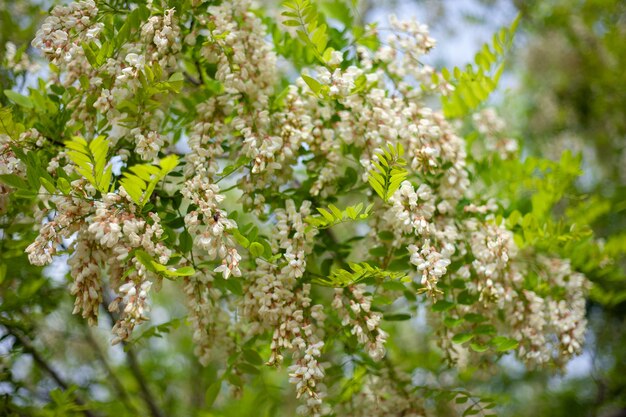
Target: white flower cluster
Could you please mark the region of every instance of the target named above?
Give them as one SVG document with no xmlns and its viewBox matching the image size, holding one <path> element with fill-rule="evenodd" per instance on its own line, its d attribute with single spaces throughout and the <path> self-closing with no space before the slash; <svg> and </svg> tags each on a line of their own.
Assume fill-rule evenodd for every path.
<svg viewBox="0 0 626 417">
<path fill-rule="evenodd" d="M 561 367 L 573 356 L 580 354 L 587 324 L 585 316 L 586 295 L 590 287 L 589 281 L 581 274 L 572 271 L 569 262 L 559 259 L 541 257 L 540 261 L 543 267 L 539 277 L 545 289 L 542 293 L 525 290 L 518 290 L 518 296 L 507 307 L 507 317 L 510 318 L 514 337 L 521 342 L 517 355 L 531 365 L 544 365 L 552 362 Z"/>
<path fill-rule="evenodd" d="M 246 290 L 243 305 L 244 314 L 248 317 L 257 332 L 261 332 L 267 329 L 272 331 L 271 354 L 268 364 L 277 365 L 283 362 L 283 350 L 287 349 L 293 352 L 293 361 L 289 368 L 290 382 L 296 386 L 297 396 L 304 398 L 304 404 L 298 409 L 301 414 L 317 416 L 327 414 L 330 410 L 323 400 L 325 396 L 325 388 L 321 381 L 324 375 L 323 367 L 319 360 L 324 343 L 321 330 L 325 317 L 322 305 L 311 305 L 310 284 L 302 284 L 298 281 L 306 267 L 306 256 L 310 251 L 315 229 L 308 230 L 303 218 L 310 214 L 310 202 L 304 202 L 298 211 L 292 200 L 287 200 L 285 209 L 276 210 L 277 221 L 271 242 L 274 254 L 281 254 L 281 263 L 276 265 L 257 258 L 257 269 L 251 272 L 250 284 Z"/>
<path fill-rule="evenodd" d="M 99 305 L 103 299 L 102 270 L 108 263 L 110 283 L 119 295 L 109 305 L 109 311 L 118 312 L 120 303 L 124 306 L 113 329 L 115 344 L 127 339 L 131 334 L 134 327 L 147 319 L 147 295 L 152 284 L 148 277 L 149 273 L 141 262 L 135 257 L 131 257 L 132 270 L 120 266 L 127 262 L 132 250 L 141 249 L 162 264 L 166 264 L 172 252 L 161 242 L 163 232 L 159 217 L 153 213 L 149 214 L 150 223 L 135 214 L 137 209 L 124 193 L 104 195 L 100 201 L 94 201 L 95 189 L 83 179 L 72 182 L 72 193 L 68 195 L 51 195 L 47 200 L 54 204 L 55 210 L 43 210 L 39 217 L 49 216 L 48 220 L 42 224 L 36 239 L 26 250 L 31 263 L 37 265 L 48 265 L 65 240 L 75 238 L 69 249 L 71 254 L 69 262 L 72 281 L 69 291 L 76 297 L 74 314 L 81 313 L 92 326 L 97 323 Z"/>
<path fill-rule="evenodd" d="M 394 15 L 389 16 L 390 33 L 387 37 L 385 44 L 375 52 L 374 59 L 386 64 L 388 73 L 400 81 L 398 87 L 402 92 L 412 96 L 419 95 L 419 89 L 413 89 L 407 79 L 412 78 L 424 87 L 433 88 L 432 81 L 433 68 L 422 63 L 422 56 L 429 52 L 435 45 L 435 41 L 429 34 L 428 27 L 413 20 L 400 20 Z"/>
<path fill-rule="evenodd" d="M 186 156 L 185 175 L 189 177 L 193 176 L 197 170 L 202 169 L 206 174 L 210 179 L 218 172 L 219 168 L 217 160 L 225 154 L 222 143 L 227 135 L 228 129 L 221 119 L 225 116 L 218 109 L 220 105 L 214 97 L 206 102 L 197 105 L 198 117 L 189 133 L 188 144 L 191 150 Z"/>
<path fill-rule="evenodd" d="M 34 146 L 42 146 L 45 142 L 45 138 L 35 129 L 31 128 L 21 133 L 15 143 L 8 134 L 0 134 L 0 175 L 15 175 L 26 180 L 26 166 L 15 153 L 11 145 L 21 144 L 21 148 L 27 153 L 29 148 L 23 145 Z M 9 198 L 9 194 L 12 190 L 12 188 L 0 183 L 0 213 L 3 213 Z"/>
<path fill-rule="evenodd" d="M 216 79 L 223 83 L 226 93 L 230 95 L 238 95 L 242 94 L 248 97 L 254 108 L 261 110 L 267 109 L 269 96 L 273 90 L 276 79 L 276 55 L 264 37 L 266 29 L 259 18 L 251 10 L 249 0 L 235 0 L 208 7 L 210 34 L 207 45 L 202 51 L 206 59 L 217 64 Z"/>
<path fill-rule="evenodd" d="M 102 298 L 101 269 L 105 261 L 103 251 L 99 250 L 93 242 L 85 232 L 81 230 L 73 244 L 74 248 L 73 254 L 68 261 L 70 268 L 70 275 L 73 279 L 70 289 L 71 294 L 75 296 L 75 306 L 72 314 L 79 314 L 82 310 L 82 317 L 87 319 L 89 325 L 93 326 L 97 324 L 99 307 L 103 300 Z"/>
<path fill-rule="evenodd" d="M 136 145 L 135 151 L 140 155 L 143 160 L 154 160 L 163 146 L 165 141 L 163 137 L 156 131 L 151 131 L 144 135 L 139 128 L 134 128 L 129 132 L 134 138 Z"/>
<path fill-rule="evenodd" d="M 478 294 L 480 306 L 459 307 L 467 313 L 477 308 L 493 323 L 499 323 L 497 312 L 515 304 L 518 299 L 528 300 L 517 314 L 523 314 L 522 322 L 535 323 L 534 328 L 546 337 L 550 334 L 553 322 L 558 321 L 558 312 L 549 317 L 545 315 L 547 301 L 533 292 L 524 299 L 523 278 L 528 272 L 522 261 L 517 261 L 518 251 L 513 241 L 512 233 L 502 227 L 494 225 L 491 213 L 498 208 L 492 200 L 482 204 L 472 202 L 465 206 L 464 213 L 468 220 L 458 221 L 455 207 L 463 199 L 477 200 L 470 193 L 464 141 L 454 131 L 442 115 L 422 106 L 406 88 L 400 88 L 402 95 L 394 96 L 377 87 L 384 76 L 379 72 L 375 78 L 366 73 L 373 85 L 365 94 L 354 94 L 340 100 L 345 109 L 339 111 L 340 121 L 336 127 L 344 141 L 364 147 L 361 163 L 368 171 L 376 159 L 375 151 L 388 143 L 401 143 L 406 151 L 409 165 L 422 181 L 416 190 L 407 180 L 390 199 L 392 206 L 382 216 L 382 221 L 373 218 L 371 236 L 375 237 L 382 231 L 391 231 L 395 234 L 392 243 L 395 247 L 407 246 L 411 264 L 416 266 L 417 274 L 426 292 L 433 297 L 439 297 L 443 293 L 437 287 L 438 282 L 447 278 L 449 266 L 456 260 L 470 256 L 472 263 L 461 266 L 453 276 L 465 280 L 467 290 Z M 482 134 L 500 140 L 504 131 L 501 120 L 488 110 L 476 118 Z M 571 355 L 562 353 L 555 356 L 543 355 L 541 362 L 522 352 L 521 357 L 529 363 L 563 362 Z M 573 352 L 581 342 L 583 325 L 563 340 L 571 343 Z M 584 303 L 578 302 L 573 317 L 584 317 Z M 379 52 L 387 52 L 389 62 L 396 59 L 394 49 L 381 48 Z M 508 329 L 501 329 L 504 334 L 522 340 L 521 334 Z M 584 300 L 584 289 L 580 294 L 568 293 L 568 299 Z M 447 350 L 455 350 L 457 345 L 442 340 L 441 345 Z M 509 156 L 517 150 L 511 144 L 502 145 Z M 544 352 L 554 350 L 554 346 L 544 343 Z M 582 277 L 578 288 L 585 288 L 586 282 Z M 452 336 L 451 332 L 444 332 L 444 338 Z M 554 312 L 559 303 L 552 303 Z M 488 148 L 492 153 L 500 148 Z"/>
<path fill-rule="evenodd" d="M 221 264 L 213 271 L 221 273 L 226 280 L 232 275 L 236 277 L 242 276 L 238 265 L 241 258 L 236 248 L 233 238 L 228 231 L 237 228 L 236 222 L 228 218 L 226 212 L 218 207 L 225 197 L 219 193 L 219 186 L 210 183 L 207 176 L 201 171 L 194 177 L 186 181 L 182 191 L 183 196 L 190 200 L 198 208 L 187 213 L 184 220 L 188 231 L 193 237 L 197 247 L 204 250 L 210 260 L 221 259 Z"/>
<path fill-rule="evenodd" d="M 302 277 L 306 266 L 306 255 L 310 252 L 312 244 L 313 238 L 318 231 L 307 226 L 309 225 L 302 220 L 311 214 L 311 203 L 305 200 L 298 211 L 293 200 L 287 200 L 285 204 L 285 210 L 277 209 L 275 213 L 277 219 L 275 240 L 272 241 L 272 245 L 275 250 L 281 249 L 285 250 L 284 257 L 287 263 L 280 272 L 290 277 L 297 278 Z"/>
<path fill-rule="evenodd" d="M 118 290 L 118 296 L 109 306 L 110 312 L 119 312 L 119 304 L 121 303 L 125 306 L 121 313 L 121 318 L 117 320 L 112 329 L 114 336 L 112 343 L 114 345 L 126 340 L 130 337 L 135 326 L 149 319 L 146 314 L 150 309 L 147 303 L 148 293 L 153 283 L 138 277 L 128 281 L 120 286 Z"/>
<path fill-rule="evenodd" d="M 410 234 L 415 233 L 417 236 L 430 234 L 433 224 L 431 220 L 435 212 L 434 197 L 431 189 L 428 185 L 423 183 L 416 189 L 408 181 L 404 181 L 401 185 L 399 190 L 390 198 L 391 208 L 385 213 L 385 217 L 388 222 L 396 224 L 398 227 L 393 230 L 395 234 Z"/>
<path fill-rule="evenodd" d="M 56 195 L 49 196 L 47 191 L 42 187 L 40 191 L 45 197 L 55 205 L 56 211 L 52 219 L 46 218 L 49 212 L 46 208 L 36 215 L 42 221 L 44 221 L 34 242 L 29 245 L 26 249 L 30 263 L 34 265 L 46 265 L 52 262 L 52 258 L 57 252 L 58 248 L 62 246 L 64 239 L 70 239 L 74 233 L 85 227 L 84 219 L 91 213 L 93 209 L 91 203 L 84 198 L 88 195 L 86 181 L 82 180 L 76 180 L 71 184 L 74 189 L 84 191 L 83 195 L 70 196 Z"/>
<path fill-rule="evenodd" d="M 14 174 L 24 178 L 26 173 L 26 168 L 22 161 L 17 156 L 11 147 L 12 143 L 11 138 L 5 134 L 0 134 L 0 175 Z"/>
<path fill-rule="evenodd" d="M 425 288 L 430 296 L 434 298 L 441 292 L 437 288 L 437 284 L 439 280 L 447 271 L 447 267 L 452 263 L 450 259 L 455 251 L 455 247 L 450 243 L 445 243 L 440 253 L 431 245 L 430 239 L 425 239 L 421 247 L 412 244 L 407 247 L 410 254 L 410 262 L 417 267 L 417 270 L 421 276 L 421 283 Z"/>
<path fill-rule="evenodd" d="M 39 66 L 31 60 L 26 52 L 22 50 L 18 54 L 18 47 L 11 41 L 5 43 L 5 53 L 3 58 L 1 61 L 6 68 L 11 70 L 15 73 L 26 72 L 36 72 Z"/>
<path fill-rule="evenodd" d="M 174 13 L 175 9 L 169 9 L 165 11 L 163 16 L 153 16 L 149 18 L 147 22 L 142 25 L 141 30 L 141 36 L 142 42 L 146 45 L 145 56 L 145 62 L 158 62 L 162 68 L 177 68 L 177 54 L 181 51 L 180 29 L 175 19 Z"/>
<path fill-rule="evenodd" d="M 469 236 L 469 248 L 474 259 L 471 265 L 466 265 L 456 272 L 455 276 L 464 280 L 469 291 L 478 294 L 480 303 L 471 305 L 458 305 L 459 314 L 477 313 L 496 325 L 499 334 L 505 334 L 519 342 L 518 357 L 531 366 L 544 366 L 550 364 L 562 366 L 573 356 L 580 353 L 586 327 L 585 302 L 590 283 L 583 275 L 572 271 L 569 262 L 555 258 L 537 257 L 539 272 L 522 260 L 518 260 L 518 250 L 513 240 L 513 234 L 502 226 L 494 224 L 490 215 L 485 223 L 472 219 L 465 222 Z M 459 358 L 458 345 L 451 344 L 448 338 L 452 334 L 448 333 L 440 343 L 454 362 Z M 504 324 L 497 318 L 502 312 L 507 320 Z M 536 282 L 528 278 L 535 276 Z"/>
<path fill-rule="evenodd" d="M 489 153 L 497 152 L 501 159 L 506 159 L 514 157 L 517 155 L 519 148 L 517 141 L 506 136 L 506 126 L 504 120 L 500 118 L 494 108 L 487 108 L 473 115 L 473 121 L 478 131 L 484 138 L 483 145 Z"/>
<path fill-rule="evenodd" d="M 82 0 L 66 6 L 60 5 L 53 8 L 50 16 L 46 18 L 32 42 L 33 46 L 39 49 L 56 65 L 68 65 L 78 57 L 85 56 L 81 46 L 81 42 L 88 42 L 95 39 L 104 26 L 100 23 L 96 23 L 95 18 L 98 11 L 94 0 Z"/>
<path fill-rule="evenodd" d="M 343 289 L 339 288 L 335 290 L 335 295 L 331 306 L 338 312 L 342 321 L 342 325 L 351 327 L 350 331 L 356 338 L 359 343 L 365 347 L 365 349 L 372 359 L 377 360 L 382 359 L 385 354 L 385 348 L 384 346 L 388 336 L 386 332 L 380 328 L 380 322 L 382 318 L 382 313 L 371 311 L 372 296 L 366 293 L 366 285 L 359 284 Z"/>
<path fill-rule="evenodd" d="M 343 405 L 337 414 L 348 417 L 388 417 L 392 416 L 415 417 L 423 417 L 425 414 L 423 405 L 424 401 L 423 397 L 419 395 L 409 394 L 398 386 L 410 380 L 410 376 L 395 371 L 393 375 L 383 371 L 380 375 L 367 375 L 363 376 L 363 386 L 361 390 L 353 395 L 349 404 L 351 406 Z"/>
<path fill-rule="evenodd" d="M 121 46 L 114 56 L 110 57 L 98 68 L 93 67 L 86 57 L 81 43 L 93 41 L 100 46 L 103 23 L 96 23 L 98 10 L 93 0 L 73 2 L 68 6 L 56 6 L 42 26 L 32 44 L 43 52 L 48 59 L 59 67 L 62 75 L 56 82 L 67 87 L 80 84 L 83 94 L 75 96 L 69 105 L 73 110 L 70 124 L 84 126 L 94 134 L 99 122 L 111 129 L 107 137 L 114 143 L 125 137 L 135 142 L 138 154 L 145 160 L 152 160 L 166 144 L 167 138 L 158 131 L 165 114 L 160 109 L 145 112 L 137 117 L 136 126 L 129 122 L 128 103 L 138 91 L 145 88 L 140 81 L 139 73 L 147 66 L 159 65 L 166 79 L 177 69 L 180 49 L 180 28 L 174 16 L 174 9 L 166 10 L 162 16 L 153 16 L 141 26 L 139 42 L 130 42 Z M 98 109 L 99 114 L 93 114 L 92 108 Z"/>
<path fill-rule="evenodd" d="M 135 215 L 135 207 L 125 196 L 121 195 L 109 193 L 101 201 L 95 203 L 95 212 L 89 219 L 88 231 L 92 239 L 99 244 L 101 249 L 106 251 L 110 265 L 125 262 L 133 250 L 138 249 L 145 251 L 149 256 L 162 264 L 167 264 L 172 252 L 161 241 L 164 232 L 161 226 L 159 217 L 153 213 L 148 214 L 151 223 Z M 133 269 L 124 271 L 125 278 L 111 274 L 110 278 L 112 285 L 118 285 L 118 295 L 108 306 L 109 311 L 121 313 L 112 330 L 115 336 L 112 343 L 116 344 L 129 338 L 135 326 L 147 320 L 147 314 L 149 307 L 147 303 L 148 293 L 153 283 L 148 278 L 150 273 L 136 256 L 131 259 Z M 119 304 L 124 306 L 120 312 Z M 110 272 L 118 268 L 111 268 Z"/>
</svg>

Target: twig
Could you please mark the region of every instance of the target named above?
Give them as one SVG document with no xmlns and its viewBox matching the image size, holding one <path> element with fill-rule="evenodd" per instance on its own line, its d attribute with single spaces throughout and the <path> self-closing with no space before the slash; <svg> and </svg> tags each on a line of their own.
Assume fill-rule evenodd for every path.
<svg viewBox="0 0 626 417">
<path fill-rule="evenodd" d="M 196 79 L 187 72 L 185 70 L 184 74 L 185 78 L 194 85 L 197 86 L 203 85 L 202 84 L 202 82 Z"/>
</svg>

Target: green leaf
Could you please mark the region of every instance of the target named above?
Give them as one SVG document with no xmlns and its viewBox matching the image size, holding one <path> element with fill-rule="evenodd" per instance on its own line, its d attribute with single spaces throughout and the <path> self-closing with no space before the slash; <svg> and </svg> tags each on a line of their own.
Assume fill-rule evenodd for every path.
<svg viewBox="0 0 626 417">
<path fill-rule="evenodd" d="M 254 365 L 261 365 L 265 362 L 264 361 L 260 355 L 259 356 L 258 352 L 252 349 L 244 349 L 242 353 L 245 360 Z"/>
<path fill-rule="evenodd" d="M 33 104 L 29 97 L 25 96 L 22 95 L 18 93 L 8 89 L 7 89 L 3 91 L 7 98 L 8 98 L 15 103 L 20 106 L 26 108 L 33 108 Z"/>
<path fill-rule="evenodd" d="M 342 211 L 338 209 L 335 205 L 331 204 L 328 205 L 330 206 L 328 206 L 334 216 L 335 216 L 336 220 L 340 221 L 343 219 L 343 215 Z"/>
<path fill-rule="evenodd" d="M 257 375 L 261 372 L 260 371 L 257 367 L 251 364 L 243 362 L 244 363 L 240 363 L 236 366 L 238 370 L 242 372 L 248 374 Z"/>
<path fill-rule="evenodd" d="M 455 335 L 451 338 L 452 342 L 458 344 L 462 344 L 467 342 L 474 338 L 474 334 L 470 333 L 460 333 Z"/>
<path fill-rule="evenodd" d="M 399 189 L 401 184 L 408 177 L 408 172 L 403 166 L 407 164 L 401 157 L 404 151 L 399 143 L 395 149 L 390 143 L 387 148 L 375 154 L 379 161 L 373 160 L 374 168 L 369 171 L 368 182 L 377 194 L 386 202 Z"/>
<path fill-rule="evenodd" d="M 403 313 L 399 313 L 397 314 L 385 314 L 382 318 L 386 321 L 404 321 L 412 319 L 410 314 Z"/>
<path fill-rule="evenodd" d="M 492 339 L 491 343 L 494 347 L 497 352 L 502 352 L 510 350 L 515 349 L 519 346 L 519 342 L 515 339 L 509 338 L 502 336 L 497 336 Z"/>
<path fill-rule="evenodd" d="M 14 188 L 19 189 L 29 189 L 29 187 L 27 183 L 20 177 L 14 174 L 2 174 L 4 175 L 0 175 L 0 182 L 1 182 Z"/>
<path fill-rule="evenodd" d="M 322 88 L 322 85 L 315 79 L 309 76 L 303 74 L 301 76 L 306 83 L 309 87 L 315 94 L 319 96 Z"/>
<path fill-rule="evenodd" d="M 518 15 L 508 28 L 502 28 L 493 38 L 491 45 L 485 44 L 476 54 L 474 58 L 475 65 L 467 64 L 465 72 L 456 66 L 453 71 L 454 79 L 450 76 L 450 71 L 444 68 L 441 72 L 442 77 L 453 85 L 454 90 L 445 96 L 441 95 L 441 101 L 445 117 L 456 118 L 463 117 L 483 103 L 496 88 L 503 68 L 504 56 L 512 44 L 514 35 L 521 15 Z"/>
<path fill-rule="evenodd" d="M 317 208 L 317 210 L 328 222 L 332 223 L 334 220 L 334 218 L 332 214 L 327 210 L 323 208 Z"/>
<path fill-rule="evenodd" d="M 249 240 L 239 232 L 236 228 L 233 232 L 233 236 L 239 245 L 240 245 L 245 248 L 249 248 L 250 244 Z"/>
<path fill-rule="evenodd" d="M 236 279 L 228 279 L 227 281 L 226 279 L 224 284 L 227 289 L 232 293 L 238 296 L 242 296 L 243 294 L 243 289 L 240 280 Z"/>
<path fill-rule="evenodd" d="M 40 177 L 40 181 L 41 183 L 44 187 L 50 194 L 54 194 L 56 193 L 56 189 L 55 185 L 45 178 L 44 177 Z"/>
<path fill-rule="evenodd" d="M 223 381 L 219 380 L 210 385 L 207 390 L 205 396 L 205 406 L 207 409 L 211 409 L 221 390 L 221 386 L 222 382 Z"/>
<path fill-rule="evenodd" d="M 154 263 L 152 257 L 144 251 L 142 250 L 135 250 L 134 255 L 137 260 L 150 271 L 155 272 L 156 272 L 156 269 L 153 264 Z"/>
<path fill-rule="evenodd" d="M 440 300 L 432 306 L 432 310 L 436 312 L 442 312 L 447 311 L 454 307 L 455 304 L 451 302 L 444 300 Z"/>
<path fill-rule="evenodd" d="M 443 321 L 445 326 L 449 328 L 453 328 L 461 324 L 465 321 L 463 318 L 445 317 Z"/>
<path fill-rule="evenodd" d="M 471 305 L 477 302 L 479 298 L 479 294 L 475 293 L 472 293 L 467 290 L 465 290 L 458 294 L 457 301 L 460 304 L 467 305 Z"/>
<path fill-rule="evenodd" d="M 346 287 L 367 280 L 372 280 L 382 282 L 389 280 L 401 281 L 407 278 L 406 274 L 387 270 L 372 266 L 365 262 L 357 264 L 351 262 L 350 269 L 345 269 L 341 268 L 333 270 L 329 277 L 313 277 L 312 282 L 319 285 L 337 288 Z"/>
<path fill-rule="evenodd" d="M 180 233 L 179 238 L 179 247 L 182 253 L 188 253 L 192 248 L 193 244 L 193 240 L 191 236 L 187 230 L 185 230 Z"/>
<path fill-rule="evenodd" d="M 57 185 L 63 194 L 67 195 L 69 194 L 71 190 L 71 186 L 69 182 L 65 178 L 61 177 L 57 180 Z"/>
<path fill-rule="evenodd" d="M 109 149 L 109 141 L 102 136 L 98 136 L 88 143 L 82 137 L 76 136 L 71 140 L 64 143 L 68 149 L 66 152 L 68 156 L 77 167 L 76 171 L 86 179 L 99 191 L 103 194 L 109 192 L 111 186 L 112 170 L 112 165 L 108 164 L 106 159 Z"/>
<path fill-rule="evenodd" d="M 120 181 L 121 184 L 135 203 L 141 207 L 145 206 L 148 202 L 158 183 L 166 177 L 178 164 L 179 160 L 177 155 L 170 155 L 161 159 L 158 166 L 148 164 L 136 165 L 129 168 L 129 171 L 123 173 L 123 177 Z"/>
<path fill-rule="evenodd" d="M 172 276 L 191 276 L 195 273 L 195 269 L 191 266 L 185 266 L 180 268 L 173 271 L 166 271 L 166 274 Z"/>
<path fill-rule="evenodd" d="M 262 244 L 258 242 L 252 242 L 248 248 L 253 258 L 257 258 L 262 256 L 264 252 L 264 248 Z"/>
<path fill-rule="evenodd" d="M 475 351 L 480 353 L 485 351 L 488 350 L 488 346 L 486 345 L 481 344 L 473 342 L 471 343 L 470 344 L 470 348 Z"/>
</svg>

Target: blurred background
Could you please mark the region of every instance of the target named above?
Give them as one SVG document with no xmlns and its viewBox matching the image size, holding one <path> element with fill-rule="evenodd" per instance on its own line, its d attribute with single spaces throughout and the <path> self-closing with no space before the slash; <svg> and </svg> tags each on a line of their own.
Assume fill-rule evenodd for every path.
<svg viewBox="0 0 626 417">
<path fill-rule="evenodd" d="M 412 17 L 428 25 L 438 44 L 427 63 L 439 68 L 465 65 L 498 28 L 509 25 L 521 12 L 520 25 L 499 87 L 489 100 L 507 122 L 510 135 L 520 140 L 524 155 L 535 155 L 557 160 L 565 149 L 582 154 L 585 173 L 576 184 L 580 192 L 597 195 L 604 203 L 596 205 L 593 227 L 611 253 L 623 261 L 626 243 L 626 0 L 369 0 L 360 2 L 361 21 L 384 23 L 391 12 L 404 19 Z M 8 281 L 0 274 L 0 415 L 9 415 L 13 404 L 45 403 L 52 389 L 52 400 L 64 405 L 62 391 L 54 391 L 60 382 L 81 387 L 97 400 L 133 404 L 123 385 L 143 396 L 147 378 L 165 410 L 180 410 L 176 415 L 194 415 L 193 406 L 201 410 L 208 381 L 215 377 L 216 368 L 198 368 L 189 332 L 182 323 L 185 312 L 175 285 L 159 293 L 151 318 L 155 326 L 126 350 L 108 345 L 110 323 L 104 318 L 97 328 L 88 328 L 81 319 L 71 316 L 72 301 L 65 290 L 65 265 L 62 259 L 47 269 L 47 279 L 42 278 L 10 240 L 0 239 L 0 256 L 18 260 L 19 283 Z M 593 271 L 585 271 L 596 284 L 588 303 L 589 328 L 585 353 L 570 363 L 563 374 L 526 370 L 512 358 L 505 357 L 498 372 L 485 375 L 471 369 L 459 375 L 471 387 L 495 395 L 502 407 L 501 416 L 569 416 L 626 417 L 626 293 L 623 273 L 595 275 Z M 52 3 L 44 0 L 0 0 L 0 57 L 8 58 L 10 54 L 35 55 L 29 43 Z M 258 404 L 282 398 L 270 387 L 254 387 L 265 399 L 243 397 L 242 404 L 249 400 L 249 415 L 262 415 Z M 31 80 L 12 77 L 13 69 L 0 67 L 2 90 Z M 73 411 L 60 409 L 49 415 L 70 415 Z"/>
</svg>

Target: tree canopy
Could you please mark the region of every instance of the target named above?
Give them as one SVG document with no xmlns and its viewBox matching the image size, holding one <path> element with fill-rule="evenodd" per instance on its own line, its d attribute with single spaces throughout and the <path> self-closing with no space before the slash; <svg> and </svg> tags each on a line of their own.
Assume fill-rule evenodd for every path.
<svg viewBox="0 0 626 417">
<path fill-rule="evenodd" d="M 244 415 L 371 416 L 495 416 L 507 400 L 505 395 L 479 382 L 502 375 L 503 357 L 543 376 L 559 373 L 584 350 L 589 300 L 610 307 L 624 302 L 621 238 L 596 226 L 617 198 L 580 187 L 583 155 L 567 150 L 550 159 L 515 135 L 488 101 L 506 67 L 522 15 L 496 32 L 465 67 L 437 68 L 424 63 L 435 42 L 424 24 L 390 15 L 386 24 L 364 23 L 359 2 L 292 0 L 279 4 L 255 4 L 249 1 L 163 0 L 82 0 L 52 7 L 44 17 L 28 3 L 1 3 L 3 57 L 0 80 L 0 321 L 3 355 L 0 409 L 10 416 L 240 416 Z"/>
</svg>

